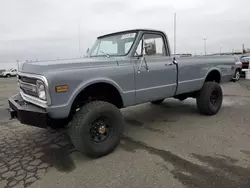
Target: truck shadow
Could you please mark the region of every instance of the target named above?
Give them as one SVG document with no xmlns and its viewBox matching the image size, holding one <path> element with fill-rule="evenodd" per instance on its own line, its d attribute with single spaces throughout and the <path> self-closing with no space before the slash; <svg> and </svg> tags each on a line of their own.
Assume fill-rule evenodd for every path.
<svg viewBox="0 0 250 188">
<path fill-rule="evenodd" d="M 193 102 L 189 103 L 182 102 L 174 100 L 164 100 L 166 101 L 159 105 L 146 104 L 133 107 L 126 109 L 122 111 L 124 116 L 125 121 L 128 126 L 139 127 L 146 129 L 150 131 L 161 133 L 163 134 L 165 132 L 159 128 L 155 128 L 155 127 L 151 125 L 155 123 L 160 124 L 158 123 L 163 124 L 169 123 L 173 124 L 178 121 L 185 116 L 188 117 L 197 117 L 201 116 L 198 111 L 195 104 Z"/>
<path fill-rule="evenodd" d="M 164 134 L 163 130 L 172 126 L 182 126 L 184 125 L 179 123 L 184 119 L 195 123 L 198 117 L 200 121 L 205 120 L 209 118 L 216 119 L 217 115 L 209 117 L 210 116 L 203 115 L 199 112 L 196 105 L 196 101 L 193 99 L 189 99 L 185 101 L 180 101 L 172 99 L 166 99 L 162 104 L 158 105 L 153 105 L 149 103 L 147 104 L 139 105 L 134 107 L 130 107 L 127 109 L 122 110 L 127 127 L 128 130 L 130 126 L 142 128 L 150 131 L 159 133 Z M 221 109 L 218 115 L 228 113 L 228 108 L 231 108 L 231 106 L 227 104 L 228 105 L 222 105 Z"/>
<path fill-rule="evenodd" d="M 135 152 L 138 150 L 144 150 L 153 155 L 156 155 L 163 159 L 163 166 L 168 170 L 165 163 L 173 164 L 174 168 L 171 172 L 174 178 L 178 179 L 185 187 L 192 188 L 196 187 L 198 188 L 202 187 L 203 188 L 227 187 L 230 188 L 250 188 L 250 178 L 249 180 L 250 169 L 237 165 L 237 160 L 230 157 L 221 155 L 215 156 L 205 156 L 196 154 L 192 154 L 193 158 L 197 159 L 205 165 L 199 165 L 192 162 L 174 154 L 172 152 L 159 149 L 149 146 L 142 142 L 136 141 L 131 138 L 125 137 L 120 147 L 125 150 L 129 152 Z"/>
</svg>

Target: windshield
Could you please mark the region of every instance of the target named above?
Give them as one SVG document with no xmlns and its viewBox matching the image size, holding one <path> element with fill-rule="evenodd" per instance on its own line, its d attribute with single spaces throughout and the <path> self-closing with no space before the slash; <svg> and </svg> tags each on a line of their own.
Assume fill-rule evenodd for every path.
<svg viewBox="0 0 250 188">
<path fill-rule="evenodd" d="M 98 38 L 95 43 L 91 49 L 89 54 L 91 57 L 102 56 L 108 56 L 106 57 L 113 56 L 124 56 L 128 54 L 133 44 L 136 37 L 136 33 L 134 32 L 132 33 L 127 33 L 117 34 L 111 35 L 106 37 Z"/>
</svg>

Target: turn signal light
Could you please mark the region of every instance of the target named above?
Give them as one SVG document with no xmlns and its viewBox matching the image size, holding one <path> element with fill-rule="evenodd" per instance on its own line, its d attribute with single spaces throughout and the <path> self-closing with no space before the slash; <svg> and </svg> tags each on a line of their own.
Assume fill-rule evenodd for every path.
<svg viewBox="0 0 250 188">
<path fill-rule="evenodd" d="M 61 86 L 56 86 L 56 92 L 67 92 L 68 90 L 68 86 L 66 85 L 59 85 Z"/>
</svg>

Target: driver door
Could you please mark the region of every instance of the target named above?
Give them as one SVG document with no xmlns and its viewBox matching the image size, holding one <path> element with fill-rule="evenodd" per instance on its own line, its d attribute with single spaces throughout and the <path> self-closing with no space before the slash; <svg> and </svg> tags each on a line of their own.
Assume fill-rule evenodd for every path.
<svg viewBox="0 0 250 188">
<path fill-rule="evenodd" d="M 164 36 L 160 34 L 156 33 L 144 33 L 138 45 L 136 52 L 137 57 L 134 61 L 135 71 L 136 98 L 136 104 L 162 99 L 173 96 L 175 92 L 176 88 L 176 79 L 177 73 L 175 64 L 172 63 L 172 59 L 167 52 L 166 47 L 166 40 Z M 141 58 L 140 56 L 141 52 L 143 54 Z M 148 45 L 148 47 L 144 46 Z"/>
</svg>

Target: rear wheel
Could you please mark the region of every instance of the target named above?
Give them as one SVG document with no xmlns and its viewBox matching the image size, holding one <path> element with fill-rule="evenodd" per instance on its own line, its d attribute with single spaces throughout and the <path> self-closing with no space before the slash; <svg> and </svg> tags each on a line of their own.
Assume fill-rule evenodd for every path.
<svg viewBox="0 0 250 188">
<path fill-rule="evenodd" d="M 213 115 L 217 113 L 220 109 L 222 104 L 223 96 L 222 90 L 219 84 L 215 82 L 206 82 L 203 87 L 198 93 L 197 98 L 197 106 L 200 112 L 201 113 L 207 115 Z"/>
<path fill-rule="evenodd" d="M 12 76 L 9 74 L 7 74 L 6 77 L 9 78 Z"/>
<path fill-rule="evenodd" d="M 161 99 L 161 100 L 152 101 L 151 103 L 157 105 L 157 104 L 161 104 L 165 99 Z"/>
<path fill-rule="evenodd" d="M 124 126 L 124 122 L 123 117 L 119 109 L 112 104 L 106 102 L 100 101 L 93 101 L 84 105 L 75 115 L 73 119 L 69 125 L 69 134 L 71 138 L 72 142 L 76 148 L 78 150 L 86 154 L 87 156 L 95 158 L 103 156 L 108 154 L 112 152 L 117 146 L 119 144 L 121 135 L 123 131 Z"/>
</svg>

